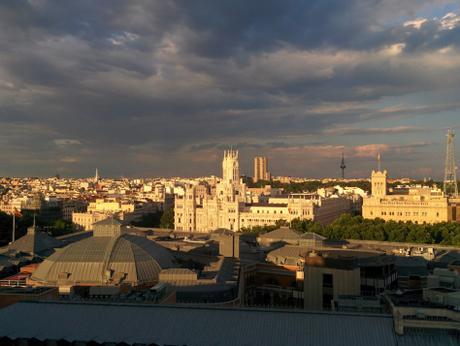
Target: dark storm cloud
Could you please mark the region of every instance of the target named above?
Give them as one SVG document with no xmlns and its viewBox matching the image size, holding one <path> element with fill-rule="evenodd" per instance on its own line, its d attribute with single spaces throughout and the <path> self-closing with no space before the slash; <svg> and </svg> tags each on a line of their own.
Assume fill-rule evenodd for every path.
<svg viewBox="0 0 460 346">
<path fill-rule="evenodd" d="M 431 102 L 392 109 L 379 108 L 374 104 L 387 97 L 451 88 L 460 88 L 460 62 L 458 58 L 459 26 L 455 24 L 456 17 L 427 19 L 421 26 L 404 24 L 430 1 L 398 0 L 230 1 L 80 1 L 13 0 L 0 2 L 0 125 L 0 135 L 7 139 L 0 161 L 7 162 L 11 173 L 32 174 L 33 164 L 23 164 L 27 155 L 48 162 L 50 174 L 72 163 L 75 174 L 84 174 L 91 165 L 102 163 L 110 173 L 120 174 L 114 161 L 121 160 L 131 173 L 160 172 L 164 174 L 180 174 L 184 160 L 195 151 L 219 151 L 232 144 L 250 151 L 290 147 L 289 138 L 324 134 L 327 129 L 341 127 L 352 129 L 360 122 L 373 121 L 457 110 L 459 105 Z M 186 173 L 210 167 L 191 162 Z M 395 12 L 402 19 L 394 21 Z M 318 140 L 310 137 L 309 144 Z"/>
<path fill-rule="evenodd" d="M 200 0 L 196 1 L 175 1 L 177 7 L 182 10 L 184 22 L 191 31 L 184 46 L 190 52 L 211 57 L 230 56 L 258 51 L 271 51 L 288 44 L 303 49 L 312 49 L 324 47 L 341 48 L 372 48 L 390 40 L 389 33 L 383 26 L 383 21 L 389 16 L 411 14 L 422 1 L 410 1 L 354 0 L 348 1 L 314 0 L 310 1 L 296 0 L 279 1 L 275 0 L 256 1 L 232 0 L 217 1 Z M 394 12 L 388 13 L 390 7 Z"/>
</svg>

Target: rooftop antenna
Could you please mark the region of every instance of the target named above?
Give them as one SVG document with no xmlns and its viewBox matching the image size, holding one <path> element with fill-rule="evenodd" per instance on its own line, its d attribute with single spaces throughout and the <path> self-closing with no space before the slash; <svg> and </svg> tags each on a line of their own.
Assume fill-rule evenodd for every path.
<svg viewBox="0 0 460 346">
<path fill-rule="evenodd" d="M 342 179 L 346 178 L 345 177 L 345 170 L 346 166 L 345 163 L 344 154 L 342 151 L 342 156 L 340 168 L 341 170 Z"/>
<path fill-rule="evenodd" d="M 443 185 L 445 196 L 458 196 L 458 190 L 456 172 L 457 168 L 455 164 L 454 139 L 455 135 L 453 129 L 448 129 L 447 135 L 446 151 L 445 166 L 444 187 Z"/>
<path fill-rule="evenodd" d="M 380 152 L 378 152 L 377 157 L 377 168 L 380 173 L 381 170 L 381 156 Z"/>
</svg>

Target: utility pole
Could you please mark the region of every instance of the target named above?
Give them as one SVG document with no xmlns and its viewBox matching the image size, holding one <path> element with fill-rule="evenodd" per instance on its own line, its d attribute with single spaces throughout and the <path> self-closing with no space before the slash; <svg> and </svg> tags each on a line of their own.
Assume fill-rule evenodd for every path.
<svg viewBox="0 0 460 346">
<path fill-rule="evenodd" d="M 13 216 L 12 231 L 12 243 L 15 242 L 15 230 L 16 226 L 15 213 L 15 209 L 13 209 Z"/>
</svg>

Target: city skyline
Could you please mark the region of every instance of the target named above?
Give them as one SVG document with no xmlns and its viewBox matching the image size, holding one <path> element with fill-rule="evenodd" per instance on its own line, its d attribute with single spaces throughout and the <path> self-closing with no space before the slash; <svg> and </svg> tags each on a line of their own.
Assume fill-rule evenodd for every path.
<svg viewBox="0 0 460 346">
<path fill-rule="evenodd" d="M 96 166 L 92 176 L 90 171 L 88 175 L 83 174 L 81 175 L 62 175 L 59 173 L 52 175 L 30 175 L 0 176 L 0 178 L 23 179 L 30 178 L 47 179 L 57 177 L 65 179 L 87 179 L 97 181 L 104 179 L 158 179 L 162 178 L 167 179 L 176 178 L 193 179 L 209 177 L 221 177 L 221 173 L 220 157 L 225 150 L 216 154 L 217 159 L 211 171 L 200 175 L 191 175 L 187 176 L 183 175 L 148 175 L 144 174 L 136 175 L 101 175 L 99 170 Z M 351 180 L 360 179 L 367 180 L 370 178 L 364 175 L 369 174 L 374 170 L 387 169 L 389 166 L 382 163 L 381 156 L 381 152 L 377 151 L 377 155 L 369 160 L 369 170 L 365 171 L 363 175 L 350 176 L 342 177 L 342 162 L 347 158 L 341 155 L 338 162 L 330 175 L 293 175 L 288 172 L 278 172 L 279 174 L 272 175 L 270 171 L 268 176 L 276 178 L 289 177 L 295 178 L 318 180 L 324 179 Z M 245 177 L 252 178 L 256 183 L 254 172 L 254 160 L 261 158 L 260 156 L 248 157 L 243 154 L 239 157 L 243 163 L 241 171 L 241 177 Z M 389 178 L 398 179 L 433 180 L 439 182 L 443 182 L 443 177 L 423 176 L 424 177 L 407 174 L 406 176 L 402 175 L 398 176 L 393 175 Z M 226 149 L 239 151 L 233 147 L 229 147 Z M 445 156 L 441 159 L 445 160 Z"/>
<path fill-rule="evenodd" d="M 0 320 L 0 345 L 266 345 L 455 345 L 460 341 L 460 188 L 457 169 L 460 158 L 460 0 L 76 0 L 4 0 L 0 2 Z"/>
<path fill-rule="evenodd" d="M 202 1 L 192 5 L 181 1 L 136 2 L 111 2 L 109 11 L 105 2 L 64 3 L 55 1 L 2 1 L 0 10 L 0 176 L 49 176 L 84 177 L 92 175 L 97 166 L 105 177 L 185 176 L 193 177 L 219 174 L 219 162 L 222 151 L 232 146 L 241 152 L 241 173 L 251 176 L 254 156 L 267 156 L 272 174 L 315 178 L 340 176 L 340 155 L 346 156 L 346 177 L 367 178 L 376 164 L 376 153 L 381 152 L 383 166 L 389 169 L 393 177 L 434 178 L 441 181 L 444 172 L 445 134 L 447 128 L 460 129 L 460 61 L 459 57 L 460 7 L 457 0 L 419 1 L 339 2 L 254 2 L 250 3 Z"/>
</svg>

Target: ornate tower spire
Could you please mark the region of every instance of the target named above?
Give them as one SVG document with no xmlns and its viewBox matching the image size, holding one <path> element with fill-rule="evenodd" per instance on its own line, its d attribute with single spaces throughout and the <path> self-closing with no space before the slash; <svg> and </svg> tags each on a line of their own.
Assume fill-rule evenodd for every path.
<svg viewBox="0 0 460 346">
<path fill-rule="evenodd" d="M 239 151 L 231 149 L 224 152 L 224 156 L 222 164 L 223 174 L 223 180 L 227 182 L 238 183 L 239 181 L 240 175 L 239 171 L 238 152 Z"/>
</svg>

